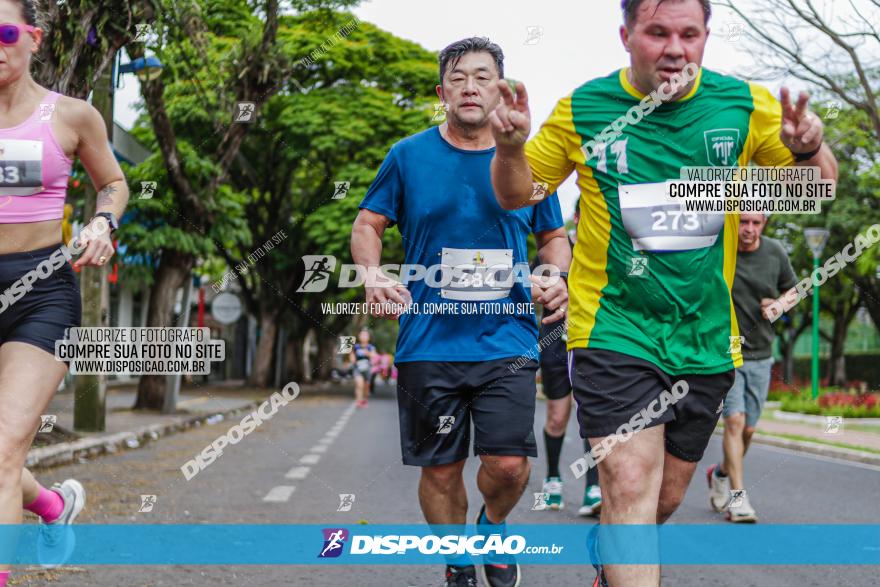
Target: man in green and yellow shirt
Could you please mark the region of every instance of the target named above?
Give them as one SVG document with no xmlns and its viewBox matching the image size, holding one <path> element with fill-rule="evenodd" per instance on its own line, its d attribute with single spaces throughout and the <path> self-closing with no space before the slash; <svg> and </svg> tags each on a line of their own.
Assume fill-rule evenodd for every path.
<svg viewBox="0 0 880 587">
<path fill-rule="evenodd" d="M 508 210 L 532 205 L 533 182 L 544 182 L 551 193 L 574 171 L 577 175 L 581 219 L 569 277 L 568 340 L 569 366 L 582 434 L 595 447 L 617 433 L 613 452 L 604 451 L 599 464 L 603 498 L 602 524 L 651 524 L 664 522 L 678 507 L 719 417 L 722 402 L 733 381 L 734 369 L 742 363 L 736 319 L 730 293 L 735 271 L 738 215 L 686 213 L 666 199 L 665 181 L 679 178 L 683 166 L 803 165 L 820 167 L 824 179 L 836 178 L 836 160 L 823 140 L 822 122 L 807 109 L 808 96 L 802 93 L 794 105 L 783 88 L 781 105 L 764 87 L 701 68 L 711 9 L 709 0 L 623 0 L 622 40 L 631 57 L 631 66 L 588 82 L 561 99 L 536 136 L 526 143 L 531 126 L 526 88 L 517 83 L 515 95 L 505 83 L 498 84 L 504 101 L 491 115 L 497 149 L 492 164 L 492 181 L 499 204 Z M 659 584 L 658 565 L 607 565 L 603 572 L 615 587 Z M 674 401 L 662 394 L 675 384 L 678 392 Z"/>
</svg>

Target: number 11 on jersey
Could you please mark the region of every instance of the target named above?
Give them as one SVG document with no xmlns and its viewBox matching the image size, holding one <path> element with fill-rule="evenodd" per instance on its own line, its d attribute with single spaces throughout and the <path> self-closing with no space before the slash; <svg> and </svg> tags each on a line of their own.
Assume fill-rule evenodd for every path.
<svg viewBox="0 0 880 587">
<path fill-rule="evenodd" d="M 617 172 L 621 174 L 628 174 L 627 149 L 627 144 L 628 138 L 621 139 L 610 144 L 610 149 L 616 158 Z M 597 170 L 607 173 L 607 156 L 606 149 L 607 145 L 604 143 L 598 143 L 598 150 Z"/>
</svg>

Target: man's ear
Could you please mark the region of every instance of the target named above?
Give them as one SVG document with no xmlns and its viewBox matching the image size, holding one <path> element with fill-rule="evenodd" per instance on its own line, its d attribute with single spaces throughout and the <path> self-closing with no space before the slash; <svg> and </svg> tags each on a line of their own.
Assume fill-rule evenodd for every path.
<svg viewBox="0 0 880 587">
<path fill-rule="evenodd" d="M 621 40 L 623 44 L 626 51 L 630 52 L 628 40 L 629 32 L 626 25 L 621 25 L 619 31 Z"/>
</svg>

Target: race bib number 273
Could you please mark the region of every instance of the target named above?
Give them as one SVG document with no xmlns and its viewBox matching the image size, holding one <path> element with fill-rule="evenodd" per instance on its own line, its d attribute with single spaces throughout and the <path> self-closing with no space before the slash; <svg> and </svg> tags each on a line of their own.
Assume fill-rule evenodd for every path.
<svg viewBox="0 0 880 587">
<path fill-rule="evenodd" d="M 712 246 L 724 225 L 724 216 L 715 214 L 702 214 L 683 211 L 679 203 L 670 203 L 666 197 L 666 182 L 659 183 L 619 185 L 618 190 L 621 213 L 624 227 L 631 238 L 634 250 L 661 252 L 693 250 Z"/>
</svg>

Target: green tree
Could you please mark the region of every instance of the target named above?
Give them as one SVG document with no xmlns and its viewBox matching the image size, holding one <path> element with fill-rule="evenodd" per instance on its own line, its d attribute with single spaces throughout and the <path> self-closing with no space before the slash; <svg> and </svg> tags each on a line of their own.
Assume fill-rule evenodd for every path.
<svg viewBox="0 0 880 587">
<path fill-rule="evenodd" d="M 157 10 L 157 2 L 150 0 L 69 0 L 65 2 L 48 2 L 39 4 L 41 26 L 45 33 L 39 50 L 33 61 L 35 65 L 33 75 L 37 82 L 61 94 L 84 99 L 101 76 L 112 64 L 119 49 L 132 41 L 136 34 L 136 25 L 152 22 Z"/>
<path fill-rule="evenodd" d="M 333 45 L 315 59 L 302 59 L 287 89 L 270 99 L 241 150 L 245 164 L 235 167 L 230 178 L 236 189 L 248 193 L 244 216 L 250 229 L 245 233 L 228 235 L 219 251 L 233 268 L 282 228 L 290 236 L 239 279 L 248 308 L 259 320 L 259 340 L 252 382 L 262 385 L 269 383 L 279 324 L 283 326 L 290 345 L 295 348 L 289 375 L 299 379 L 313 374 L 304 372 L 301 346 L 309 331 L 313 331 L 318 345 L 317 376 L 328 375 L 338 336 L 349 333 L 352 316 L 324 314 L 321 303 L 361 299 L 362 289 L 337 289 L 334 285 L 319 293 L 297 293 L 305 275 L 304 255 L 333 255 L 339 264 L 351 262 L 349 247 L 351 226 L 360 202 L 390 146 L 397 140 L 429 126 L 436 75 L 436 56 L 411 42 L 399 39 L 366 22 L 347 28 L 353 17 L 348 13 L 313 12 L 282 20 L 285 33 L 296 39 L 297 53 L 306 56 L 332 38 Z M 395 229 L 386 236 L 386 257 L 398 262 L 402 256 L 399 233 Z M 348 182 L 346 197 L 334 199 L 337 183 Z M 342 29 L 350 32 L 341 38 L 336 33 Z"/>
<path fill-rule="evenodd" d="M 134 175 L 154 180 L 165 193 L 153 201 L 138 201 L 135 213 L 144 215 L 143 227 L 133 227 L 127 235 L 133 250 L 149 254 L 154 267 L 146 326 L 171 326 L 174 298 L 177 289 L 189 279 L 198 259 L 207 257 L 223 235 L 246 227 L 235 220 L 243 215 L 243 194 L 228 187 L 229 175 L 238 158 L 241 145 L 251 126 L 240 103 L 253 104 L 252 116 L 259 116 L 263 105 L 288 84 L 297 56 L 291 37 L 278 29 L 284 10 L 279 0 L 187 0 L 157 0 L 161 6 L 154 24 L 156 39 L 149 45 L 165 66 L 160 77 L 142 82 L 141 89 L 150 127 L 143 132 L 160 157 L 146 162 Z M 164 401 L 165 377 L 145 376 L 140 379 L 136 408 L 159 409 Z M 315 0 L 315 4 L 297 1 L 296 6 L 343 6 L 351 4 L 350 0 L 327 1 Z M 133 58 L 145 55 L 146 47 L 138 44 L 129 50 Z"/>
<path fill-rule="evenodd" d="M 836 126 L 841 129 L 832 143 L 841 166 L 841 174 L 836 211 L 842 215 L 851 215 L 865 228 L 880 219 L 878 199 L 880 183 L 880 60 L 880 4 L 877 0 L 852 0 L 848 2 L 818 4 L 812 0 L 729 0 L 722 4 L 729 7 L 745 22 L 745 35 L 758 64 L 751 77 L 775 78 L 793 76 L 808 83 L 822 99 L 813 101 L 813 107 L 823 118 L 830 134 Z M 876 327 L 880 330 L 880 278 L 878 272 L 880 254 L 875 247 L 860 258 L 856 265 L 857 270 L 847 274 L 859 288 L 864 303 Z M 851 240 L 858 231 L 847 233 Z"/>
<path fill-rule="evenodd" d="M 829 240 L 824 249 L 822 263 L 844 249 L 860 233 L 880 219 L 880 185 L 875 144 L 864 113 L 851 108 L 844 108 L 826 121 L 826 139 L 836 153 L 839 163 L 839 175 L 836 191 L 836 201 L 822 204 L 822 214 L 797 216 L 781 215 L 774 217 L 773 224 L 794 247 L 791 259 L 797 273 L 803 278 L 809 276 L 812 271 L 812 255 L 801 236 L 795 234 L 806 227 L 823 227 L 829 231 Z M 866 250 L 855 263 L 850 263 L 820 287 L 820 309 L 832 322 L 831 332 L 820 330 L 820 335 L 831 344 L 828 378 L 831 385 L 845 385 L 847 380 L 844 351 L 847 332 L 860 306 L 864 304 L 870 309 L 870 289 L 863 288 L 861 284 L 876 278 L 868 270 L 868 264 L 876 266 L 877 246 Z M 795 325 L 793 331 L 783 326 L 783 350 L 790 352 L 796 339 L 812 322 L 809 300 L 804 300 L 790 314 Z"/>
</svg>

